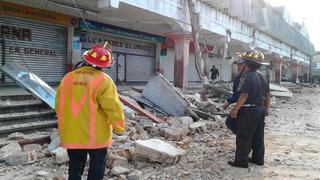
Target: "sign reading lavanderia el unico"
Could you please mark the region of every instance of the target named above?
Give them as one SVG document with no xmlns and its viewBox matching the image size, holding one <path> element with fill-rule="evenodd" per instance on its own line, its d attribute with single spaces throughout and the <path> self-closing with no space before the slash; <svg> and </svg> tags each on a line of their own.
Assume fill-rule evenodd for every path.
<svg viewBox="0 0 320 180">
<path fill-rule="evenodd" d="M 123 28 L 111 25 L 104 24 L 97 22 L 86 20 L 86 22 L 90 30 L 98 31 L 108 33 L 122 36 L 127 37 L 135 38 L 144 40 L 162 43 L 165 42 L 165 37 L 160 36 L 151 34 Z M 84 23 L 82 19 L 80 22 L 80 28 L 85 29 L 87 29 L 87 27 L 85 23 Z"/>
</svg>

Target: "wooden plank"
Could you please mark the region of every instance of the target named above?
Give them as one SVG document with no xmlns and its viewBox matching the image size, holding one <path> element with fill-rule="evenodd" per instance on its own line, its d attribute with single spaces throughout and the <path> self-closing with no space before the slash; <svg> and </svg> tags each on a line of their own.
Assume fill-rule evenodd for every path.
<svg viewBox="0 0 320 180">
<path fill-rule="evenodd" d="M 129 97 L 125 97 L 121 95 L 119 95 L 120 101 L 127 106 L 136 111 L 139 113 L 140 113 L 145 116 L 158 123 L 164 123 L 165 121 L 156 116 L 149 112 L 145 110 L 138 105 L 129 100 Z"/>
</svg>

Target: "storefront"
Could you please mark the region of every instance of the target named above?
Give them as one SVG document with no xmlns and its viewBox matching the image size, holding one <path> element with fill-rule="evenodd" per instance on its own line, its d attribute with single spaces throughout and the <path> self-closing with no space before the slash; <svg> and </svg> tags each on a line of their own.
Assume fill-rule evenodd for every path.
<svg viewBox="0 0 320 180">
<path fill-rule="evenodd" d="M 90 48 L 94 44 L 99 43 L 104 44 L 107 40 L 112 46 L 113 55 L 115 62 L 113 66 L 109 68 L 105 68 L 106 73 L 110 75 L 112 79 L 116 82 L 147 82 L 155 71 L 156 47 L 157 42 L 162 43 L 166 38 L 159 36 L 145 33 L 126 29 L 114 26 L 91 21 L 86 21 L 89 26 L 90 30 L 89 32 L 85 24 L 81 21 L 80 24 L 81 31 L 79 33 L 75 33 L 75 37 L 79 34 L 80 38 L 81 46 L 81 53 Z"/>
<path fill-rule="evenodd" d="M 0 2 L 1 13 L 0 16 L 0 34 L 1 46 L 5 49 L 4 53 L 0 47 L 1 63 L 4 64 L 16 61 L 23 63 L 29 69 L 47 83 L 58 83 L 67 72 L 67 55 L 68 27 L 77 26 L 77 20 L 68 16 L 40 9 L 28 7 L 11 3 L 4 2 Z M 8 83 L 12 82 L 10 79 L 2 75 L 1 83 Z"/>
</svg>

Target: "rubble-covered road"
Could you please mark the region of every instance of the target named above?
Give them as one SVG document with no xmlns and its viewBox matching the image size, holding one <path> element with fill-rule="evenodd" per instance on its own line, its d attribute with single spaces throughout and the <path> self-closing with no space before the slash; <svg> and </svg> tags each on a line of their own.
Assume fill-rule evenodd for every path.
<svg viewBox="0 0 320 180">
<path fill-rule="evenodd" d="M 316 179 L 320 180 L 320 115 L 320 88 L 302 88 L 299 93 L 295 93 L 293 98 L 289 99 L 281 99 L 273 98 L 271 113 L 266 120 L 266 130 L 265 137 L 266 147 L 265 166 L 262 167 L 250 164 L 248 169 L 242 169 L 230 167 L 226 161 L 233 159 L 235 147 L 235 136 L 230 133 L 226 128 L 224 124 L 224 118 L 206 121 L 206 127 L 201 132 L 191 133 L 184 137 L 179 137 L 175 140 L 161 138 L 165 141 L 174 146 L 185 150 L 185 154 L 181 156 L 180 161 L 174 165 L 169 164 L 150 162 L 138 159 L 129 162 L 127 167 L 134 176 L 130 176 L 131 179 L 137 178 L 144 179 L 209 179 L 282 179 Z M 0 163 L 0 179 L 52 179 L 67 178 L 67 164 L 56 165 L 54 158 L 46 156 L 38 159 L 37 161 L 31 164 L 25 165 L 10 166 L 3 162 Z M 129 176 L 121 175 L 110 175 L 111 169 L 107 169 L 105 178 L 124 179 Z M 125 144 L 131 144 L 124 138 L 120 138 L 114 142 L 128 142 Z M 144 136 L 148 136 L 143 129 L 135 128 L 143 132 Z M 42 146 L 43 150 L 47 149 L 47 146 Z"/>
</svg>

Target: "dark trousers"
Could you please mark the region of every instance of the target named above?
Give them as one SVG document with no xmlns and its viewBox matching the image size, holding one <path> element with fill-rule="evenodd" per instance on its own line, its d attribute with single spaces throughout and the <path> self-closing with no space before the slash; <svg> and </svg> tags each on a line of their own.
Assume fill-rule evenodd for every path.
<svg viewBox="0 0 320 180">
<path fill-rule="evenodd" d="M 233 134 L 236 134 L 237 132 L 237 119 L 235 118 L 231 118 L 230 114 L 226 119 L 225 123 L 227 127 L 227 128 L 231 130 Z"/>
<path fill-rule="evenodd" d="M 248 164 L 248 156 L 252 148 L 252 158 L 255 162 L 264 163 L 264 150 L 265 152 L 264 143 L 264 130 L 265 122 L 264 124 L 265 112 L 265 108 L 261 105 L 262 106 L 250 107 L 244 107 L 239 110 L 237 118 L 238 123 L 237 124 L 236 150 L 236 155 L 235 161 L 244 164 Z"/>
<path fill-rule="evenodd" d="M 87 154 L 89 154 L 90 158 L 89 170 L 88 175 L 88 180 L 102 180 L 104 176 L 106 165 L 106 160 L 107 148 L 103 148 L 101 149 L 69 149 L 67 150 L 69 158 L 69 171 L 68 169 L 69 176 L 69 180 L 81 180 L 81 177 L 84 171 L 87 158 Z"/>
</svg>

